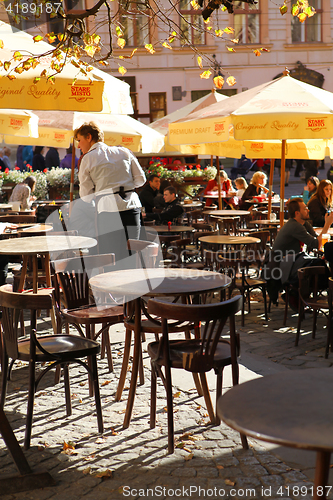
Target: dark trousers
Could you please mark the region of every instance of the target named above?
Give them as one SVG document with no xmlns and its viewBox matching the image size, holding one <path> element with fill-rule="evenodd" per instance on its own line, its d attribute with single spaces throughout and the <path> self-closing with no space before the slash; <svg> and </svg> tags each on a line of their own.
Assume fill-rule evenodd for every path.
<svg viewBox="0 0 333 500">
<path fill-rule="evenodd" d="M 129 252 L 127 248 L 127 239 L 139 239 L 140 231 L 140 217 L 141 211 L 139 207 L 121 212 L 102 212 L 97 215 L 99 253 L 114 253 L 116 260 L 116 266 L 113 270 L 125 269 L 129 267 L 129 263 L 125 259 L 129 256 Z"/>
</svg>

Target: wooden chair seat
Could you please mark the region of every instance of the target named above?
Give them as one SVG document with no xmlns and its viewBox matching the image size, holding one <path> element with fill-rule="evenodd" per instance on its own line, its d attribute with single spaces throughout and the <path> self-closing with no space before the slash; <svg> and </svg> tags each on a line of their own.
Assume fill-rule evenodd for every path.
<svg viewBox="0 0 333 500">
<path fill-rule="evenodd" d="M 170 355 L 171 368 L 184 368 L 184 359 L 199 352 L 202 347 L 202 341 L 199 339 L 191 339 L 189 343 L 188 339 L 184 341 L 174 340 L 169 340 Z M 217 345 L 213 360 L 214 366 L 219 368 L 227 366 L 231 364 L 230 343 L 219 341 Z M 158 355 L 159 347 L 159 342 L 153 342 L 148 345 L 148 353 L 155 363 L 162 365 L 164 362 L 162 355 Z"/>
<path fill-rule="evenodd" d="M 87 370 L 90 380 L 94 387 L 96 412 L 99 432 L 103 433 L 103 422 L 99 388 L 96 356 L 100 349 L 99 344 L 92 340 L 70 335 L 37 335 L 37 310 L 42 309 L 52 309 L 54 302 L 53 291 L 47 295 L 9 292 L 1 288 L 0 293 L 0 306 L 2 311 L 1 348 L 2 381 L 0 407 L 3 408 L 6 396 L 7 384 L 13 364 L 16 360 L 21 360 L 29 363 L 29 377 L 28 400 L 24 446 L 27 450 L 30 446 L 35 392 L 41 379 L 50 370 L 59 366 L 63 367 L 66 408 L 67 417 L 72 413 L 68 365 L 72 362 L 78 363 Z M 17 320 L 23 310 L 29 310 L 31 314 L 29 336 L 22 337 L 22 332 L 19 328 Z M 36 362 L 46 363 L 40 371 L 36 372 Z M 12 361 L 8 370 L 8 363 L 9 357 Z M 88 364 L 81 359 L 88 357 Z"/>
<path fill-rule="evenodd" d="M 38 337 L 38 343 L 43 349 L 47 351 L 47 355 L 37 347 L 36 350 L 36 362 L 45 362 L 50 360 L 50 354 L 57 355 L 60 351 L 63 361 L 70 361 L 73 357 L 78 358 L 93 355 L 97 355 L 100 351 L 99 343 L 79 336 L 69 335 L 47 335 Z M 30 336 L 26 338 L 18 340 L 18 347 L 19 359 L 23 361 L 29 362 L 30 356 Z"/>
</svg>

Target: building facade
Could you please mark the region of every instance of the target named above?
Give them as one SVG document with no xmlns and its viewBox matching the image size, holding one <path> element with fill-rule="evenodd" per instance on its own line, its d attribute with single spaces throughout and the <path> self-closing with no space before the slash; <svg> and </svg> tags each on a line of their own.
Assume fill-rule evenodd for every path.
<svg viewBox="0 0 333 500">
<path fill-rule="evenodd" d="M 110 2 L 111 14 L 121 27 L 126 45 L 122 50 L 116 46 L 117 36 L 113 34 L 113 57 L 109 61 L 109 66 L 100 68 L 130 83 L 136 117 L 147 123 L 174 111 L 211 91 L 214 86 L 212 76 L 222 75 L 225 80 L 232 75 L 237 82 L 231 88 L 225 82 L 221 92 L 228 95 L 245 90 L 275 78 L 287 67 L 295 77 L 333 92 L 333 25 L 332 20 L 333 0 L 308 0 L 317 13 L 303 23 L 291 15 L 289 3 L 287 13 L 282 16 L 279 9 L 280 5 L 268 0 L 258 0 L 255 5 L 234 1 L 234 14 L 228 14 L 220 9 L 211 16 L 212 22 L 222 30 L 226 27 L 232 27 L 235 31 L 229 38 L 239 39 L 239 43 L 235 45 L 222 38 L 211 37 L 207 30 L 201 30 L 204 26 L 201 10 L 194 10 L 189 0 L 179 0 L 178 8 L 163 12 L 169 18 L 169 26 L 155 20 L 151 23 L 151 14 L 145 5 L 141 6 L 136 2 L 129 3 L 131 15 L 122 13 L 122 0 Z M 184 30 L 188 39 L 198 51 L 208 55 L 210 63 L 203 58 L 203 69 L 199 68 L 197 60 L 198 55 L 177 39 L 171 44 L 172 49 L 162 46 L 160 40 L 167 39 L 176 24 Z M 91 33 L 95 30 L 102 38 L 103 43 L 107 48 L 109 27 L 106 21 L 106 10 L 101 10 L 90 23 Z M 67 8 L 81 10 L 94 6 L 94 0 L 66 0 Z M 212 72 L 211 79 L 200 79 L 200 73 L 209 67 Z M 49 31 L 55 31 L 59 27 L 56 20 L 47 20 L 52 23 Z M 128 71 L 121 77 L 118 71 L 119 66 L 124 66 Z M 151 44 L 155 51 L 152 55 L 145 47 L 146 43 Z M 33 33 L 35 27 L 26 25 L 20 27 Z M 7 21 L 6 12 L 2 11 L 1 19 Z M 164 1 L 166 10 L 170 2 Z M 260 56 L 255 56 L 255 51 L 260 51 Z M 154 8 L 153 0 L 150 5 Z"/>
</svg>

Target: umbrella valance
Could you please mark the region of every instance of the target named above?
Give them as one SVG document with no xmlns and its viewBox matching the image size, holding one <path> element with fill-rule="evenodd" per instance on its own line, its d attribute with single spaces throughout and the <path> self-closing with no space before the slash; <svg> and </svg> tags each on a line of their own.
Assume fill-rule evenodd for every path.
<svg viewBox="0 0 333 500">
<path fill-rule="evenodd" d="M 11 72 L 12 80 L 6 77 L 7 73 L 2 63 L 0 70 L 0 108 L 30 109 L 92 111 L 90 110 L 117 113 L 133 113 L 129 90 L 129 85 L 95 68 L 85 76 L 71 62 L 71 58 L 66 62 L 62 71 L 55 76 L 54 85 L 42 77 L 38 83 L 34 82 L 35 78 L 40 76 L 43 70 L 49 73 L 52 60 L 50 56 L 40 57 L 40 63 L 36 67 L 20 73 Z M 5 22 L 0 22 L 0 39 L 3 43 L 3 48 L 0 49 L 0 62 L 13 61 L 13 67 L 34 56 L 41 55 L 55 49 L 51 45 L 43 41 L 34 44 L 32 36 L 14 28 Z M 13 60 L 15 51 L 22 55 L 22 61 Z"/>
</svg>

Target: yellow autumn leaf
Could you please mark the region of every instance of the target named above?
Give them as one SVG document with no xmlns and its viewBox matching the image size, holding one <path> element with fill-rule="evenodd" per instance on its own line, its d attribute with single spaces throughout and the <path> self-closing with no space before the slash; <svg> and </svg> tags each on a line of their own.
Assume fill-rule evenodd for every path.
<svg viewBox="0 0 333 500">
<path fill-rule="evenodd" d="M 86 45 L 84 48 L 84 50 L 87 54 L 88 56 L 93 57 L 95 54 L 97 48 L 95 46 L 91 45 Z"/>
<path fill-rule="evenodd" d="M 63 446 L 63 450 L 71 449 L 74 450 L 75 448 L 75 444 L 71 441 L 67 441 L 69 442 L 64 441 Z"/>
<path fill-rule="evenodd" d="M 40 77 L 36 77 L 33 81 L 34 84 L 38 83 L 40 81 Z"/>
<path fill-rule="evenodd" d="M 22 54 L 18 51 L 15 51 L 13 55 L 14 60 L 17 61 L 21 61 L 23 58 Z"/>
<path fill-rule="evenodd" d="M 172 396 L 175 398 L 179 398 L 181 394 L 180 390 L 179 392 L 177 392 Z"/>
<path fill-rule="evenodd" d="M 297 16 L 299 13 L 299 6 L 296 4 L 295 3 L 292 7 L 291 13 L 293 16 Z"/>
<path fill-rule="evenodd" d="M 99 35 L 95 34 L 94 33 L 91 37 L 94 44 L 98 45 L 100 43 L 101 37 Z"/>
<path fill-rule="evenodd" d="M 148 52 L 152 54 L 156 53 L 155 52 L 154 48 L 152 44 L 146 44 L 145 47 Z"/>
<path fill-rule="evenodd" d="M 308 6 L 305 10 L 305 12 L 309 18 L 313 16 L 316 12 L 315 8 L 311 6 Z"/>
<path fill-rule="evenodd" d="M 261 51 L 258 49 L 254 49 L 253 52 L 256 56 L 261 56 Z"/>
<path fill-rule="evenodd" d="M 195 10 L 199 10 L 200 8 L 200 6 L 196 0 L 192 0 L 190 3 L 193 9 Z"/>
<path fill-rule="evenodd" d="M 117 45 L 122 49 L 124 48 L 126 44 L 126 40 L 123 38 L 118 38 L 117 41 Z"/>
<path fill-rule="evenodd" d="M 33 37 L 33 41 L 36 43 L 37 42 L 39 42 L 43 40 L 43 37 L 40 35 L 35 36 Z"/>
<path fill-rule="evenodd" d="M 232 486 L 236 485 L 235 484 L 235 482 L 230 480 L 231 479 L 225 479 L 225 484 Z"/>
<path fill-rule="evenodd" d="M 215 35 L 218 37 L 222 37 L 224 33 L 224 31 L 220 29 L 216 29 L 215 31 Z"/>
<path fill-rule="evenodd" d="M 138 49 L 136 47 L 129 56 L 117 56 L 121 59 L 131 59 Z"/>
<path fill-rule="evenodd" d="M 270 49 L 262 47 L 260 50 L 263 52 L 270 52 Z"/>
<path fill-rule="evenodd" d="M 299 20 L 302 23 L 306 20 L 307 16 L 305 13 L 301 13 L 297 16 Z"/>
<path fill-rule="evenodd" d="M 233 76 L 229 76 L 231 77 L 228 77 L 226 81 L 229 86 L 232 86 L 236 84 L 236 80 Z"/>
<path fill-rule="evenodd" d="M 171 50 L 172 50 L 172 48 L 169 43 L 165 42 L 164 43 L 163 41 L 162 46 Z"/>
<path fill-rule="evenodd" d="M 200 74 L 200 78 L 205 79 L 209 79 L 211 75 L 211 71 L 209 70 L 207 70 L 205 71 Z"/>
<path fill-rule="evenodd" d="M 218 89 L 221 89 L 223 87 L 224 83 L 224 78 L 221 76 L 218 76 L 214 77 L 213 81 L 215 85 Z"/>
<path fill-rule="evenodd" d="M 5 71 L 8 71 L 11 65 L 10 61 L 5 61 L 4 63 L 4 67 Z"/>
<path fill-rule="evenodd" d="M 105 386 L 111 383 L 111 381 L 109 380 L 104 381 L 101 385 L 101 386 Z"/>
<path fill-rule="evenodd" d="M 202 57 L 200 56 L 198 56 L 197 59 L 198 67 L 199 65 L 200 69 L 203 69 L 202 61 Z"/>
<path fill-rule="evenodd" d="M 56 35 L 53 32 L 52 33 L 48 33 L 45 35 L 45 39 L 46 37 L 48 41 L 51 45 L 56 39 Z"/>
<path fill-rule="evenodd" d="M 13 80 L 17 78 L 15 76 L 11 74 L 12 75 L 7 75 L 7 77 L 11 80 Z"/>
<path fill-rule="evenodd" d="M 236 44 L 240 43 L 239 42 L 239 39 L 231 39 L 230 41 Z"/>
<path fill-rule="evenodd" d="M 124 73 L 125 75 L 127 71 L 126 68 L 125 68 L 122 66 L 121 65 L 118 69 L 118 71 L 123 77 Z"/>
<path fill-rule="evenodd" d="M 21 74 L 24 70 L 22 66 L 17 66 L 19 67 L 16 67 L 14 71 L 15 71 L 15 73 Z"/>
<path fill-rule="evenodd" d="M 230 27 L 226 27 L 223 31 L 228 34 L 233 34 L 235 30 L 233 29 L 235 28 Z"/>
<path fill-rule="evenodd" d="M 287 5 L 285 4 L 280 7 L 280 11 L 281 15 L 283 15 L 287 13 L 288 9 Z"/>
<path fill-rule="evenodd" d="M 0 40 L 0 49 L 3 49 L 4 47 L 4 45 L 3 40 Z"/>
<path fill-rule="evenodd" d="M 116 29 L 116 34 L 118 37 L 122 37 L 123 36 L 123 32 L 121 28 L 119 27 L 121 26 L 117 26 Z"/>
<path fill-rule="evenodd" d="M 227 47 L 227 50 L 230 52 L 236 52 L 234 48 L 232 47 Z"/>
<path fill-rule="evenodd" d="M 100 478 L 111 478 L 113 473 L 112 470 L 108 469 L 107 470 L 101 471 L 94 474 L 95 477 Z"/>
<path fill-rule="evenodd" d="M 105 61 L 101 60 L 102 61 L 98 61 L 99 64 L 103 66 L 107 66 L 109 63 Z"/>
</svg>

